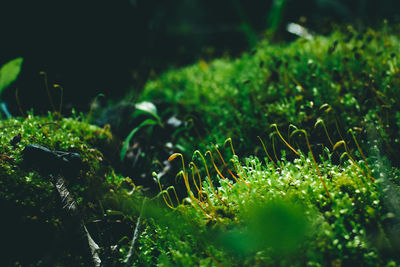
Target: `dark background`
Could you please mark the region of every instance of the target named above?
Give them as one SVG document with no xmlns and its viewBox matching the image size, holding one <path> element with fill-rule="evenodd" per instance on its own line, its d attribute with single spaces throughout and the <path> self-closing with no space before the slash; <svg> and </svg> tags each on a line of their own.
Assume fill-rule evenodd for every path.
<svg viewBox="0 0 400 267">
<path fill-rule="evenodd" d="M 0 4 L 0 64 L 19 56 L 25 59 L 19 80 L 4 92 L 2 98 L 7 103 L 11 113 L 18 114 L 15 98 L 15 90 L 17 86 L 21 105 L 24 110 L 34 107 L 36 113 L 44 112 L 50 108 L 43 77 L 39 72 L 44 70 L 48 76 L 49 84 L 58 83 L 64 87 L 64 112 L 68 113 L 73 107 L 81 111 L 87 111 L 91 100 L 99 93 L 104 93 L 108 99 L 120 99 L 129 91 L 139 93 L 146 80 L 169 68 L 187 65 L 201 58 L 207 60 L 218 56 L 227 55 L 236 56 L 253 45 L 255 40 L 267 36 L 275 41 L 290 41 L 292 37 L 284 31 L 287 22 L 298 22 L 319 33 L 328 34 L 332 27 L 332 20 L 336 23 L 349 22 L 358 25 L 368 26 L 381 24 L 384 17 L 392 22 L 397 20 L 400 3 L 394 0 L 379 1 L 373 0 L 263 0 L 242 1 L 238 0 L 176 0 L 172 1 L 138 0 L 95 1 L 91 0 L 54 1 L 46 0 L 31 1 L 23 0 L 2 0 Z M 59 90 L 50 87 L 56 105 L 59 101 Z"/>
</svg>

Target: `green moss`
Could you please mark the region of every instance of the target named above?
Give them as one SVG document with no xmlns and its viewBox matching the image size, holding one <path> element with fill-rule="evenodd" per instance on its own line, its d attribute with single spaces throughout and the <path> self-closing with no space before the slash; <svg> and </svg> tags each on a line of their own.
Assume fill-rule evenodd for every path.
<svg viewBox="0 0 400 267">
<path fill-rule="evenodd" d="M 107 210 L 121 208 L 116 195 L 122 198 L 125 191 L 122 185 L 122 180 L 129 180 L 131 184 L 130 191 L 134 186 L 129 178 L 123 178 L 115 173 L 109 161 L 104 158 L 112 144 L 112 136 L 108 128 L 102 128 L 80 121 L 76 118 L 66 118 L 56 119 L 50 112 L 48 116 L 35 116 L 31 114 L 26 118 L 12 118 L 0 121 L 0 202 L 2 210 L 2 237 L 7 247 L 1 247 L 4 256 L 1 261 L 7 265 L 19 261 L 23 264 L 38 264 L 47 257 L 45 253 L 53 253 L 59 264 L 73 266 L 83 263 L 82 259 L 77 256 L 83 253 L 74 252 L 75 241 L 68 239 L 69 234 L 69 222 L 62 211 L 58 198 L 58 194 L 51 182 L 49 176 L 25 168 L 22 153 L 25 146 L 29 144 L 38 144 L 53 150 L 79 153 L 82 159 L 83 165 L 81 170 L 76 177 L 65 177 L 68 189 L 77 203 L 83 218 L 92 232 L 92 236 L 102 246 L 109 243 L 101 240 L 100 235 L 107 235 L 107 225 L 94 227 L 90 222 L 103 217 L 107 215 Z M 21 140 L 12 145 L 11 140 L 20 134 Z M 60 251 L 51 252 L 55 243 Z M 132 218 L 134 215 L 132 206 L 129 211 Z M 111 234 L 108 238 L 115 238 L 115 234 Z M 134 199 L 131 194 L 131 207 Z"/>
<path fill-rule="evenodd" d="M 104 174 L 107 173 L 107 165 L 102 163 L 102 153 L 96 148 L 101 147 L 111 140 L 111 134 L 106 130 L 69 118 L 64 118 L 58 121 L 50 115 L 46 117 L 40 117 L 29 115 L 26 119 L 20 118 L 13 118 L 0 122 L 0 126 L 2 133 L 0 140 L 0 153 L 4 155 L 0 165 L 1 169 L 2 181 L 6 180 L 22 186 L 24 185 L 30 188 L 38 188 L 45 189 L 50 187 L 48 177 L 42 177 L 39 173 L 26 171 L 20 168 L 23 160 L 22 155 L 22 151 L 27 144 L 36 144 L 41 145 L 53 150 L 58 150 L 70 152 L 75 152 L 81 155 L 84 166 L 82 171 L 75 181 L 80 181 L 83 186 L 91 180 L 104 180 Z M 18 190 L 12 190 L 8 187 L 1 190 L 7 190 L 16 193 L 19 197 L 8 194 L 4 195 L 10 199 L 22 199 L 23 193 Z M 21 141 L 13 146 L 10 141 L 21 133 Z M 33 194 L 40 198 L 43 194 Z"/>
<path fill-rule="evenodd" d="M 395 235 L 399 228 L 398 209 L 400 186 L 399 170 L 390 166 L 398 163 L 399 104 L 400 68 L 396 51 L 400 41 L 395 32 L 366 30 L 362 35 L 349 28 L 328 36 L 316 36 L 311 40 L 300 39 L 292 43 L 279 45 L 262 40 L 253 53 L 245 53 L 238 59 L 222 58 L 171 71 L 148 83 L 140 100 L 149 100 L 161 107 L 160 118 L 172 110 L 188 123 L 179 132 L 176 145 L 185 152 L 203 149 L 211 143 L 223 144 L 226 137 L 232 137 L 237 152 L 220 149 L 227 164 L 214 152 L 205 157 L 209 175 L 201 158 L 195 153 L 192 159 L 194 163 L 178 176 L 187 186 L 188 198 L 176 200 L 171 189 L 148 201 L 136 249 L 136 265 L 185 266 L 323 266 L 335 265 L 392 266 L 400 261 L 396 251 L 400 245 Z M 107 151 L 115 148 L 109 130 L 91 125 L 78 118 L 59 118 L 50 114 L 42 117 L 31 114 L 26 118 L 12 118 L 0 122 L 0 200 L 9 223 L 4 229 L 13 229 L 7 239 L 15 243 L 6 251 L 11 263 L 20 256 L 12 254 L 13 250 L 33 251 L 25 264 L 39 263 L 54 240 L 50 238 L 43 241 L 47 248 L 41 250 L 30 243 L 22 245 L 26 239 L 32 240 L 47 236 L 62 241 L 67 227 L 57 202 L 57 195 L 47 176 L 23 168 L 22 151 L 26 145 L 34 143 L 56 150 L 80 153 L 84 165 L 78 176 L 67 180 L 69 190 L 78 203 L 85 221 L 104 250 L 117 244 L 120 250 L 105 255 L 116 264 L 128 253 L 134 223 L 144 194 L 130 178 L 120 175 L 110 166 Z M 58 262 L 71 267 L 81 262 L 69 246 Z M 263 149 L 256 136 L 264 140 L 269 132 L 270 141 L 265 143 L 270 154 L 263 161 L 259 159 Z M 307 130 L 307 140 L 301 135 L 291 135 L 297 127 Z M 20 134 L 22 140 L 12 145 L 11 140 Z M 174 209 L 166 213 L 164 200 Z M 209 156 L 213 154 L 216 165 L 212 165 Z M 237 155 L 252 154 L 240 160 Z M 273 122 L 278 126 L 271 129 Z"/>
<path fill-rule="evenodd" d="M 200 147 L 213 143 L 222 143 L 226 137 L 232 137 L 239 151 L 252 154 L 259 144 L 256 136 L 271 132 L 269 126 L 274 123 L 284 130 L 290 123 L 310 131 L 318 118 L 323 119 L 334 142 L 339 141 L 347 130 L 355 126 L 365 130 L 368 123 L 372 123 L 384 138 L 387 155 L 395 160 L 396 151 L 400 146 L 398 135 L 398 117 L 396 113 L 400 108 L 399 104 L 400 68 L 397 50 L 400 40 L 396 31 L 385 29 L 379 31 L 367 30 L 359 33 L 349 26 L 346 30 L 334 33 L 329 36 L 316 36 L 311 40 L 299 39 L 293 43 L 280 45 L 272 44 L 266 40 L 259 43 L 252 53 L 244 53 L 241 57 L 234 59 L 229 58 L 217 59 L 207 64 L 203 61 L 188 67 L 167 72 L 156 79 L 147 83 L 141 99 L 166 104 L 180 114 L 184 119 L 192 118 L 195 129 L 188 136 L 189 144 L 185 144 L 188 152 L 199 147 L 198 132 L 203 141 Z M 320 128 L 311 133 L 316 140 L 328 145 L 327 139 Z M 321 110 L 320 107 L 325 104 L 329 105 Z"/>
<path fill-rule="evenodd" d="M 228 180 L 223 180 L 209 161 L 211 177 L 207 177 L 206 168 L 195 152 L 192 160 L 199 166 L 203 183 L 202 193 L 199 193 L 187 165 L 188 197 L 178 205 L 170 189 L 170 202 L 165 190 L 159 199 L 175 207 L 171 215 L 164 215 L 164 220 L 158 215 L 150 216 L 147 227 L 140 239 L 138 263 L 158 261 L 161 266 L 186 265 L 215 266 L 347 266 L 355 265 L 372 266 L 396 265 L 400 260 L 397 254 L 400 244 L 396 234 L 400 230 L 397 204 L 400 199 L 398 169 L 391 167 L 400 164 L 397 156 L 400 149 L 399 132 L 400 68 L 397 51 L 400 41 L 395 29 L 355 31 L 351 26 L 327 36 L 316 36 L 311 40 L 299 39 L 293 43 L 278 45 L 263 40 L 252 53 L 245 53 L 237 59 L 221 58 L 208 63 L 202 62 L 177 70 L 172 70 L 147 83 L 141 98 L 172 109 L 192 127 L 180 141 L 185 148 L 183 152 L 206 149 L 212 143 L 222 144 L 227 137 L 231 137 L 238 155 L 252 155 L 240 161 L 234 152 L 222 152 L 226 158 L 232 158 L 234 165 L 229 161 L 226 167 L 214 152 L 217 167 Z M 258 158 L 263 150 L 256 136 L 266 140 L 269 133 L 270 140 L 265 144 L 275 163 L 266 158 L 264 165 Z M 304 136 L 290 135 L 296 128 L 306 129 L 311 144 L 309 149 Z M 283 138 L 270 126 L 275 123 L 279 127 Z M 233 172 L 237 179 L 243 178 L 247 183 L 235 181 L 228 168 Z M 207 196 L 207 201 L 199 195 Z M 286 142 L 293 147 L 288 149 Z"/>
<path fill-rule="evenodd" d="M 328 266 L 335 263 L 343 265 L 383 266 L 400 260 L 396 252 L 396 239 L 392 235 L 392 226 L 387 225 L 386 216 L 389 207 L 384 204 L 386 196 L 381 186 L 382 180 L 374 183 L 349 161 L 342 165 L 335 165 L 328 159 L 322 159 L 319 169 L 330 194 L 328 198 L 311 158 L 301 155 L 291 163 L 283 159 L 278 170 L 271 161 L 265 164 L 255 157 L 246 158 L 241 162 L 235 157 L 236 170 L 242 170 L 234 175 L 243 177 L 245 182 L 237 182 L 226 172 L 225 178 L 230 178 L 229 182 L 224 181 L 214 172 L 210 172 L 215 178 L 214 186 L 220 197 L 216 196 L 207 179 L 205 171 L 201 172 L 204 194 L 208 196 L 208 202 L 202 200 L 203 211 L 190 196 L 170 214 L 156 215 L 150 216 L 146 230 L 141 234 L 138 265 L 143 260 L 150 262 L 162 261 L 167 266 L 186 264 L 202 266 Z M 193 194 L 198 198 L 193 181 L 189 178 Z M 399 176 L 394 173 L 390 180 L 400 180 Z"/>
</svg>

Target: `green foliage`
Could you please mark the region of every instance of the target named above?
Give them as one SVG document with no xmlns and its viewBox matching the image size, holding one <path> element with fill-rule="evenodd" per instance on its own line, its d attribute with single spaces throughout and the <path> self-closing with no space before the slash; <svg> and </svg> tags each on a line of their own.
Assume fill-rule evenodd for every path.
<svg viewBox="0 0 400 267">
<path fill-rule="evenodd" d="M 399 104 L 400 69 L 396 48 L 400 43 L 396 30 L 386 27 L 379 31 L 368 29 L 359 33 L 349 26 L 328 36 L 314 36 L 311 40 L 301 39 L 289 44 L 275 45 L 263 40 L 252 53 L 245 53 L 238 59 L 222 58 L 208 63 L 201 61 L 197 64 L 165 73 L 147 84 L 140 100 L 171 108 L 192 127 L 186 134 L 182 152 L 196 150 L 189 165 L 185 165 L 183 158 L 189 157 L 176 152 L 170 156 L 169 161 L 181 156 L 182 170 L 178 173 L 176 183 L 184 183 L 188 196 L 184 200 L 176 199 L 173 187 L 164 188 L 161 184 L 158 199 L 173 211 L 147 216 L 146 229 L 139 239 L 138 264 L 169 266 L 184 265 L 215 266 L 341 266 L 361 265 L 366 266 L 395 266 L 400 260 L 396 252 L 400 247 L 400 240 L 396 237 L 399 230 L 400 176 L 397 168 L 399 147 Z M 213 151 L 207 150 L 208 144 L 222 143 L 230 135 L 231 151 L 221 153 L 216 145 Z M 266 153 L 265 164 L 259 159 L 263 148 Z M 240 160 L 238 154 L 254 155 Z M 263 143 L 269 133 L 270 142 Z M 233 149 L 232 142 L 238 145 L 238 149 Z M 261 149 L 257 134 L 262 142 Z"/>
<path fill-rule="evenodd" d="M 94 181 L 98 171 L 104 171 L 101 167 L 102 153 L 98 150 L 90 147 L 105 147 L 110 140 L 111 135 L 106 129 L 102 129 L 70 118 L 64 118 L 60 120 L 54 119 L 52 113 L 45 117 L 39 117 L 29 114 L 27 118 L 11 118 L 7 120 L 0 121 L 0 129 L 2 133 L 0 140 L 1 145 L 0 154 L 4 155 L 4 159 L 0 162 L 2 187 L 1 192 L 9 192 L 6 197 L 14 200 L 19 199 L 19 201 L 24 202 L 24 197 L 25 189 L 21 188 L 11 190 L 10 185 L 6 181 L 15 183 L 15 185 L 29 188 L 36 188 L 38 184 L 49 187 L 49 181 L 34 171 L 26 171 L 21 168 L 23 163 L 22 152 L 25 146 L 32 143 L 42 145 L 51 149 L 65 151 L 76 152 L 81 155 L 85 167 L 86 173 L 82 173 L 82 178 Z M 27 197 L 41 198 L 50 193 L 44 194 L 26 194 Z M 11 144 L 11 140 L 21 134 L 21 140 L 16 145 Z"/>
<path fill-rule="evenodd" d="M 159 133 L 153 129 L 167 129 L 162 119 L 179 117 L 179 126 L 169 130 L 181 153 L 170 154 L 169 162 L 180 156 L 182 167 L 174 182 L 183 184 L 188 197 L 178 198 L 183 194 L 173 186 L 166 188 L 154 172 L 161 193 L 147 201 L 143 211 L 143 224 L 134 250 L 135 266 L 349 266 L 392 266 L 400 262 L 397 252 L 400 247 L 399 231 L 400 171 L 394 167 L 400 143 L 398 137 L 400 126 L 399 104 L 400 68 L 396 52 L 400 39 L 386 28 L 379 32 L 367 30 L 361 34 L 349 27 L 328 37 L 316 36 L 311 40 L 300 39 L 288 45 L 273 45 L 267 41 L 261 42 L 253 53 L 246 53 L 237 59 L 222 58 L 209 63 L 204 62 L 178 70 L 172 70 L 147 84 L 139 103 L 129 118 L 137 123 L 126 138 L 119 155 L 124 160 L 131 141 L 141 129 L 148 127 L 147 141 L 153 146 L 166 139 L 150 140 Z M 66 226 L 60 217 L 54 190 L 47 178 L 34 171 L 24 170 L 21 152 L 27 144 L 34 143 L 53 149 L 80 153 L 84 167 L 76 179 L 68 180 L 68 188 L 80 207 L 90 230 L 97 229 L 93 239 L 100 239 L 103 254 L 115 265 L 123 262 L 130 248 L 134 226 L 145 194 L 130 178 L 117 173 L 109 163 L 107 150 L 115 150 L 109 130 L 88 124 L 90 117 L 73 113 L 74 118 L 61 118 L 50 113 L 44 117 L 11 118 L 0 122 L 0 200 L 8 205 L 5 210 L 8 215 L 16 211 L 18 219 L 34 232 L 36 221 L 45 227 L 49 237 L 63 232 Z M 231 150 L 226 151 L 215 145 L 204 153 L 207 144 L 222 143 L 227 135 Z M 64 256 L 58 262 L 72 266 L 81 261 Z M 186 166 L 183 152 L 195 150 L 191 162 Z M 171 166 L 160 171 L 160 177 L 166 177 Z M 28 263 L 40 263 L 43 257 L 39 255 Z M 253 155 L 242 159 L 237 156 L 245 153 Z M 263 150 L 266 156 L 264 162 L 259 158 Z M 269 142 L 264 142 L 266 133 L 270 137 Z M 239 146 L 235 153 L 233 142 Z M 24 240 L 23 233 L 16 240 Z M 164 108 L 159 115 L 157 107 Z"/>
<path fill-rule="evenodd" d="M 68 219 L 64 217 L 58 200 L 59 196 L 51 182 L 49 177 L 36 171 L 25 168 L 22 153 L 25 146 L 34 143 L 56 150 L 79 153 L 82 159 L 83 165 L 77 177 L 65 177 L 67 188 L 77 203 L 83 218 L 93 238 L 103 247 L 111 242 L 103 240 L 108 238 L 114 240 L 123 237 L 110 230 L 110 225 L 91 223 L 95 221 L 107 221 L 111 224 L 117 218 L 121 221 L 121 210 L 130 216 L 123 220 L 131 222 L 136 213 L 137 196 L 141 195 L 140 188 L 135 186 L 130 179 L 116 174 L 106 157 L 113 153 L 111 132 L 107 129 L 88 124 L 84 118 L 61 118 L 50 113 L 46 116 L 35 116 L 30 112 L 27 118 L 12 118 L 0 121 L 0 205 L 3 215 L 1 233 L 5 246 L 1 246 L 2 256 L 1 263 L 7 266 L 14 265 L 16 261 L 23 265 L 40 266 L 46 258 L 45 254 L 53 250 L 54 243 L 60 245 L 60 251 L 50 252 L 56 257 L 50 265 L 71 266 L 78 266 L 85 261 L 78 257 L 81 253 L 74 252 L 75 240 L 66 236 L 71 236 Z"/>
<path fill-rule="evenodd" d="M 133 115 L 133 117 L 135 117 L 141 114 L 148 114 L 150 115 L 156 120 L 160 123 L 161 123 L 161 120 L 158 114 L 158 112 L 156 107 L 153 103 L 146 101 L 142 101 L 144 102 L 137 103 L 135 106 L 136 109 Z"/>
<path fill-rule="evenodd" d="M 255 251 L 259 251 L 267 248 L 271 249 L 271 254 L 279 254 L 279 256 L 284 256 L 295 251 L 300 243 L 305 241 L 306 232 L 310 230 L 302 209 L 295 206 L 295 203 L 291 204 L 278 200 L 267 203 L 257 203 L 249 206 L 247 205 L 243 207 L 241 219 L 245 222 L 246 227 L 237 227 L 230 231 L 222 234 L 223 246 L 229 248 L 234 252 L 240 254 L 247 254 L 251 255 Z"/>
<path fill-rule="evenodd" d="M 19 57 L 10 61 L 3 65 L 0 69 L 0 96 L 4 89 L 5 89 L 13 82 L 16 80 L 20 72 L 23 61 L 23 58 Z"/>
<path fill-rule="evenodd" d="M 271 9 L 269 12 L 268 17 L 268 24 L 269 30 L 270 30 L 275 33 L 281 24 L 286 6 L 288 1 L 286 0 L 279 0 L 277 1 L 273 1 Z"/>
<path fill-rule="evenodd" d="M 138 125 L 138 126 L 131 130 L 131 131 L 125 139 L 124 142 L 123 146 L 120 153 L 120 160 L 122 161 L 124 158 L 129 147 L 130 143 L 131 140 L 136 133 L 141 129 L 147 126 L 158 125 L 162 125 L 161 119 L 158 114 L 156 106 L 152 103 L 147 101 L 143 101 L 135 105 L 135 110 L 132 115 L 133 119 L 141 115 L 149 115 L 151 118 L 145 120 Z"/>
<path fill-rule="evenodd" d="M 359 32 L 350 27 L 327 36 L 315 36 L 311 40 L 301 39 L 289 44 L 276 45 L 265 40 L 261 42 L 252 53 L 244 53 L 241 57 L 234 59 L 227 58 L 217 59 L 207 64 L 201 60 L 198 64 L 165 73 L 158 78 L 147 83 L 141 99 L 167 105 L 180 114 L 181 118 L 189 118 L 193 123 L 192 131 L 187 135 L 186 151 L 192 151 L 198 148 L 201 139 L 200 148 L 205 148 L 208 144 L 217 142 L 222 143 L 226 136 L 231 136 L 238 145 L 237 151 L 253 155 L 258 144 L 257 136 L 270 132 L 269 125 L 276 123 L 280 129 L 286 129 L 290 123 L 307 130 L 315 141 L 328 145 L 326 137 L 321 127 L 313 130 L 313 123 L 322 118 L 334 144 L 342 138 L 344 130 L 356 126 L 362 133 L 368 122 L 373 122 L 384 138 L 386 155 L 394 161 L 396 157 L 396 151 L 400 148 L 396 112 L 400 109 L 398 89 L 400 85 L 399 64 L 397 49 L 400 41 L 395 31 L 385 28 L 381 31 L 367 30 Z M 360 145 L 366 149 L 365 139 L 361 138 Z M 299 143 L 301 149 L 307 149 L 304 143 Z M 282 147 L 278 143 L 277 152 Z M 346 140 L 352 139 L 348 136 Z"/>
<path fill-rule="evenodd" d="M 203 190 L 201 194 L 207 198 L 197 197 L 201 202 L 202 209 L 191 195 L 170 212 L 166 213 L 159 210 L 147 213 L 147 225 L 139 239 L 138 260 L 135 264 L 143 264 L 167 266 L 302 266 L 323 266 L 331 264 L 373 266 L 383 266 L 400 261 L 396 252 L 398 245 L 387 220 L 387 216 L 398 209 L 385 205 L 385 179 L 381 178 L 375 183 L 371 181 L 349 160 L 342 165 L 335 165 L 327 158 L 323 158 L 318 167 L 326 182 L 330 197 L 325 194 L 325 190 L 315 170 L 315 166 L 311 157 L 300 153 L 300 157 L 291 162 L 283 158 L 279 164 L 282 168 L 276 168 L 275 164 L 267 159 L 265 165 L 256 157 L 245 158 L 242 164 L 236 155 L 232 159 L 237 171 L 236 176 L 245 177 L 241 182 L 234 182 L 232 175 L 228 181 L 215 174 L 216 195 L 206 176 L 206 171 L 201 173 Z M 390 180 L 400 182 L 399 173 L 387 165 L 384 173 L 390 173 Z M 190 189 L 196 197 L 195 184 L 191 179 Z M 390 190 L 400 190 L 397 185 Z"/>
<path fill-rule="evenodd" d="M 133 129 L 126 138 L 124 142 L 124 144 L 121 150 L 120 157 L 121 160 L 123 160 L 127 151 L 130 142 L 133 137 L 137 131 L 146 126 L 156 125 L 158 122 L 152 119 L 148 119 L 144 121 L 138 126 Z"/>
</svg>

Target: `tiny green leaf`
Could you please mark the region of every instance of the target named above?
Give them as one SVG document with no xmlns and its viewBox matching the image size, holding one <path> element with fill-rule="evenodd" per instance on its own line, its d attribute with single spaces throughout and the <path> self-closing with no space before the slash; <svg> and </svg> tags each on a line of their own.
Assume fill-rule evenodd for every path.
<svg viewBox="0 0 400 267">
<path fill-rule="evenodd" d="M 131 131 L 125 140 L 123 146 L 121 150 L 120 157 L 121 161 L 123 160 L 126 154 L 127 150 L 129 146 L 130 141 L 133 137 L 137 131 L 146 126 L 159 124 L 158 123 L 158 122 L 152 119 L 148 119 L 144 121 L 138 126 Z"/>
<path fill-rule="evenodd" d="M 23 58 L 19 57 L 8 62 L 1 67 L 0 72 L 0 96 L 2 92 L 2 91 L 7 88 L 10 84 L 16 80 L 20 72 L 22 63 L 23 63 Z"/>
</svg>

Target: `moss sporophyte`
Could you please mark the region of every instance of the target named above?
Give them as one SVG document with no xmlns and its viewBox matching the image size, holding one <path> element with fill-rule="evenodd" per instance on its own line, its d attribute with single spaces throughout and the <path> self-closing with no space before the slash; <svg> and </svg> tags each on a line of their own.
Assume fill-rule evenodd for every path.
<svg viewBox="0 0 400 267">
<path fill-rule="evenodd" d="M 304 220 L 307 227 L 318 229 L 311 232 L 299 243 L 294 243 L 297 251 L 306 251 L 314 255 L 327 253 L 335 255 L 340 252 L 349 255 L 365 255 L 375 249 L 365 244 L 360 247 L 367 234 L 366 227 L 372 227 L 369 220 L 379 220 L 375 214 L 373 219 L 364 213 L 375 212 L 380 198 L 379 187 L 372 175 L 371 168 L 365 164 L 363 168 L 359 161 L 366 161 L 368 157 L 361 149 L 353 132 L 348 130 L 361 159 L 357 159 L 347 142 L 343 140 L 334 143 L 328 132 L 326 127 L 321 127 L 331 146 L 331 150 L 325 147 L 322 154 L 315 154 L 307 132 L 294 126 L 294 130 L 288 136 L 293 143 L 295 135 L 303 135 L 308 152 L 308 156 L 287 141 L 274 123 L 271 128 L 287 147 L 287 151 L 294 153 L 298 157 L 289 161 L 284 156 L 278 161 L 273 161 L 262 138 L 258 137 L 266 156 L 264 165 L 254 156 L 240 160 L 233 147 L 232 139 L 228 138 L 223 144 L 230 146 L 231 158 L 226 162 L 217 145 L 211 145 L 215 153 L 208 149 L 204 155 L 197 149 L 193 154 L 193 160 L 188 166 L 192 173 L 190 181 L 182 153 L 174 153 L 169 157 L 169 161 L 180 158 L 182 169 L 176 177 L 182 177 L 187 191 L 188 200 L 181 204 L 173 205 L 167 189 L 163 195 L 165 203 L 173 210 L 188 213 L 192 206 L 208 222 L 213 221 L 216 226 L 243 224 L 245 228 L 238 230 L 243 231 L 249 227 L 243 212 L 255 203 L 262 206 L 278 202 L 301 205 L 305 215 L 297 220 Z M 247 246 L 252 249 L 244 254 L 261 253 L 273 258 L 277 254 L 285 252 L 274 252 L 279 246 L 274 244 L 261 248 L 252 240 Z M 348 156 L 348 160 L 340 164 L 332 164 L 331 157 L 338 154 L 338 149 L 342 144 L 346 150 L 339 157 Z M 228 234 L 220 232 L 221 236 L 232 238 L 241 238 L 228 230 Z M 353 231 L 342 228 L 344 223 L 353 225 Z M 260 235 L 263 230 L 251 229 L 249 233 L 254 230 Z M 197 158 L 202 164 L 202 168 L 197 167 Z M 314 126 L 324 125 L 320 119 Z M 252 215 L 261 217 L 261 210 Z M 214 172 L 210 174 L 209 165 L 210 163 Z M 219 164 L 215 160 L 215 154 L 220 160 Z M 374 211 L 370 210 L 369 205 L 375 206 Z M 209 163 L 207 163 L 205 156 L 209 156 Z M 233 170 L 226 163 L 232 163 Z M 270 141 L 274 146 L 273 139 L 273 134 Z M 284 255 L 292 259 L 296 253 L 291 256 Z M 342 244 L 347 244 L 345 249 Z M 291 231 L 288 227 L 285 231 Z M 224 245 L 220 249 L 224 250 Z"/>
<path fill-rule="evenodd" d="M 168 107 L 158 113 L 152 105 L 144 105 L 148 118 L 154 122 L 167 121 L 162 117 L 172 113 L 183 121 L 183 127 L 172 133 L 171 148 L 159 161 L 169 158 L 168 166 L 175 170 L 170 177 L 154 172 L 160 192 L 156 198 L 168 212 L 157 212 L 145 219 L 146 227 L 138 240 L 136 265 L 149 262 L 164 266 L 391 266 L 398 264 L 398 210 L 395 203 L 399 197 L 399 170 L 390 166 L 398 166 L 400 161 L 397 156 L 400 146 L 398 135 L 399 116 L 399 62 L 397 52 L 400 42 L 396 29 L 355 31 L 352 26 L 326 36 L 315 35 L 312 39 L 301 38 L 288 44 L 274 44 L 265 39 L 256 45 L 251 53 L 244 53 L 236 58 L 225 57 L 208 62 L 203 61 L 180 69 L 172 69 L 147 83 L 139 99 L 140 103 L 157 103 L 157 107 Z M 158 139 L 152 127 L 164 127 L 166 123 L 157 123 L 153 126 L 146 127 L 153 146 Z M 374 140 L 380 140 L 379 149 L 375 149 Z M 184 159 L 189 158 L 191 151 L 195 151 L 187 165 Z M 141 133 L 133 128 L 135 139 Z"/>
<path fill-rule="evenodd" d="M 351 26 L 327 36 L 315 36 L 310 40 L 301 38 L 288 44 L 275 45 L 266 39 L 254 47 L 254 51 L 233 59 L 226 57 L 167 72 L 147 82 L 133 110 L 129 111 L 130 125 L 126 135 L 109 154 L 111 134 L 108 127 L 101 128 L 88 124 L 96 112 L 64 119 L 57 113 L 54 101 L 50 104 L 54 112 L 40 118 L 28 112 L 26 119 L 16 118 L 0 121 L 1 138 L 0 157 L 0 201 L 6 201 L 5 214 L 16 212 L 29 230 L 39 225 L 48 230 L 44 236 L 56 236 L 68 227 L 60 217 L 57 191 L 40 170 L 69 169 L 78 153 L 82 161 L 75 179 L 65 179 L 65 187 L 79 207 L 91 233 L 102 248 L 100 252 L 112 259 L 116 255 L 115 266 L 125 260 L 128 265 L 198 266 L 398 266 L 399 231 L 400 175 L 398 153 L 400 149 L 399 129 L 400 121 L 398 88 L 400 88 L 398 50 L 400 43 L 396 29 L 355 31 Z M 157 185 L 159 192 L 143 191 L 136 183 L 141 175 L 135 170 L 131 179 L 117 172 L 110 163 L 120 166 L 127 162 L 133 145 L 142 148 L 147 148 L 135 154 L 149 161 L 144 172 L 151 173 Z M 32 149 L 31 162 L 42 159 L 53 164 L 40 164 L 36 170 L 22 169 L 24 147 Z M 29 252 L 41 256 L 40 249 L 24 242 L 18 242 L 13 251 Z M 178 128 L 167 127 L 171 116 L 180 121 Z M 26 231 L 8 240 L 24 241 Z M 71 265 L 80 265 L 79 258 Z"/>
<path fill-rule="evenodd" d="M 205 207 L 214 210 L 214 208 L 208 200 L 210 196 L 205 193 L 210 190 L 212 192 L 212 196 L 217 198 L 221 204 L 226 205 L 221 197 L 221 193 L 217 193 L 212 181 L 206 161 L 200 151 L 196 150 L 193 155 L 194 158 L 198 154 L 202 160 L 209 184 L 203 185 L 200 172 L 197 166 L 194 162 L 190 162 L 189 166 L 192 171 L 192 176 L 193 186 L 189 185 L 189 177 L 186 171 L 183 155 L 180 153 L 175 153 L 170 156 L 168 161 L 173 161 L 176 157 L 181 157 L 182 170 L 177 175 L 177 177 L 182 176 L 186 187 L 187 192 L 192 202 L 196 204 L 205 214 L 208 218 L 211 216 L 205 211 Z M 229 138 L 224 142 L 230 144 L 231 150 L 234 156 L 228 161 L 233 163 L 234 168 L 236 175 L 230 170 L 218 148 L 214 144 L 212 146 L 221 160 L 223 169 L 227 171 L 236 183 L 235 185 L 223 175 L 215 162 L 211 151 L 209 150 L 204 154 L 209 156 L 209 157 L 216 173 L 218 182 L 229 187 L 231 191 L 242 184 L 246 186 L 248 190 L 252 190 L 252 186 L 246 181 L 249 175 L 245 170 L 236 154 L 235 154 L 231 138 Z M 299 129 L 295 129 L 290 136 L 300 133 L 304 134 L 306 142 L 314 167 L 328 199 L 331 198 L 327 185 L 317 163 L 305 130 Z M 289 144 L 280 133 L 275 123 L 273 126 L 283 142 L 287 145 L 290 150 L 300 157 L 302 155 Z M 279 171 L 279 167 L 272 159 L 268 153 L 265 145 L 261 138 L 258 137 L 269 160 L 274 166 L 275 171 Z M 171 201 L 167 202 L 164 196 L 163 196 L 166 203 L 171 209 L 175 208 Z M 358 168 L 364 175 L 364 176 L 369 178 L 368 174 L 364 173 L 362 169 L 359 166 Z M 192 191 L 192 186 L 197 190 L 197 198 Z M 164 191 L 168 199 L 171 200 L 168 191 Z M 354 158 L 350 158 L 353 163 L 357 164 Z M 346 145 L 346 154 L 350 153 L 350 152 Z M 242 194 L 239 188 L 237 189 L 238 194 Z M 209 187 L 208 190 L 203 189 L 204 186 Z M 334 152 L 338 144 L 333 147 Z M 197 182 L 195 178 L 195 173 L 197 176 Z M 162 192 L 161 185 L 160 185 L 160 189 Z M 277 190 L 282 193 L 282 190 Z"/>
</svg>

